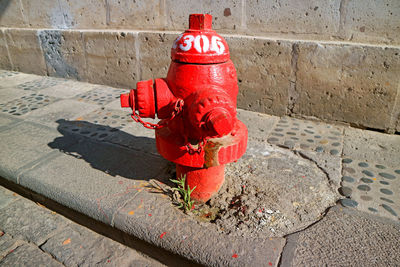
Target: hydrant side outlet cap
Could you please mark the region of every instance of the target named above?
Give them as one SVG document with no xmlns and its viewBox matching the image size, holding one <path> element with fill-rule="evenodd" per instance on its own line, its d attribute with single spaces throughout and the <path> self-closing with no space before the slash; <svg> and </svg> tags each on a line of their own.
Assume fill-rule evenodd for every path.
<svg viewBox="0 0 400 267">
<path fill-rule="evenodd" d="M 210 64 L 227 62 L 230 58 L 229 47 L 225 40 L 212 29 L 212 16 L 208 14 L 191 14 L 189 18 L 189 29 L 177 37 L 171 49 L 171 57 L 173 61 L 188 63 Z"/>
</svg>

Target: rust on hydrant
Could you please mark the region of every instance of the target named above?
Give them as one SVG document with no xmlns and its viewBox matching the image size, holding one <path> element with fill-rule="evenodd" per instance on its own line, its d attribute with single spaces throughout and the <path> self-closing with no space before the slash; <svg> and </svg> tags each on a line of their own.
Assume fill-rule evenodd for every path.
<svg viewBox="0 0 400 267">
<path fill-rule="evenodd" d="M 192 188 L 196 187 L 191 196 L 195 200 L 204 202 L 210 199 L 213 194 L 217 193 L 224 181 L 224 172 L 225 164 L 236 161 L 244 154 L 247 144 L 247 128 L 236 116 L 236 110 L 238 89 L 236 71 L 234 65 L 230 59 L 229 48 L 225 40 L 212 29 L 212 16 L 207 14 L 192 14 L 189 18 L 189 28 L 176 39 L 172 45 L 171 52 L 171 64 L 166 78 L 138 82 L 135 90 L 131 90 L 129 94 L 123 94 L 120 99 L 122 107 L 130 107 L 133 111 L 132 118 L 146 127 L 155 130 L 157 148 L 159 153 L 168 160 L 176 163 L 178 179 L 185 175 L 187 184 Z M 156 114 L 159 119 L 159 123 L 155 124 L 143 121 L 142 118 L 155 118 Z"/>
</svg>

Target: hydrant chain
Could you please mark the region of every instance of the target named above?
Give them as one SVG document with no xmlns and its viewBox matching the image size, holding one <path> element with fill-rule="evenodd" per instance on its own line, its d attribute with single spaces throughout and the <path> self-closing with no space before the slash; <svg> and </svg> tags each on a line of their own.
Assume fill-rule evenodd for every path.
<svg viewBox="0 0 400 267">
<path fill-rule="evenodd" d="M 152 129 L 160 129 L 166 126 L 167 122 L 170 121 L 175 118 L 178 114 L 182 112 L 184 104 L 184 103 L 183 99 L 179 99 L 178 97 L 178 99 L 175 103 L 174 109 L 172 113 L 171 112 L 171 117 L 167 119 L 161 121 L 161 123 L 154 124 L 152 123 L 143 121 L 140 115 L 135 112 L 131 115 L 132 119 L 139 123 L 141 123 L 145 128 Z"/>
<path fill-rule="evenodd" d="M 188 142 L 187 141 L 186 149 L 189 154 L 192 155 L 196 153 L 200 154 L 204 148 L 206 143 L 207 143 L 208 138 L 206 137 L 207 138 L 203 138 L 201 142 L 198 143 L 198 148 L 193 147 L 193 145 Z"/>
</svg>

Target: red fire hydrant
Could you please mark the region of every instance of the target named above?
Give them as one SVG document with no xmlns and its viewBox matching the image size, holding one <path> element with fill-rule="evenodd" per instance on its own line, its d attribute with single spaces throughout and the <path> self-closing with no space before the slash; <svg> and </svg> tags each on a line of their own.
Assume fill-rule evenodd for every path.
<svg viewBox="0 0 400 267">
<path fill-rule="evenodd" d="M 228 45 L 224 39 L 212 30 L 212 16 L 207 14 L 192 14 L 189 18 L 189 28 L 176 39 L 172 45 L 171 54 L 172 61 L 166 78 L 138 82 L 136 90 L 131 90 L 129 94 L 122 94 L 120 98 L 122 107 L 131 107 L 133 111 L 132 118 L 148 128 L 155 129 L 157 150 L 164 158 L 175 163 L 178 179 L 185 175 L 187 184 L 192 188 L 196 187 L 191 196 L 195 200 L 205 202 L 220 189 L 224 181 L 224 174 L 225 164 L 235 161 L 244 154 L 247 144 L 247 128 L 236 116 L 236 106 L 238 90 L 236 71 L 230 57 Z M 145 123 L 141 118 L 155 118 L 156 113 L 160 120 L 158 124 Z"/>
</svg>

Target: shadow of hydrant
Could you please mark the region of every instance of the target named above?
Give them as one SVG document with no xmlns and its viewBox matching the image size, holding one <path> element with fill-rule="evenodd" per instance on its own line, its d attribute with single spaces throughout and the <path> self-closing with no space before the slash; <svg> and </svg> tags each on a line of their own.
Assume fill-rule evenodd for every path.
<svg viewBox="0 0 400 267">
<path fill-rule="evenodd" d="M 157 153 L 156 148 L 155 139 L 146 137 L 137 137 L 115 128 L 103 125 L 96 124 L 85 121 L 69 121 L 62 119 L 55 121 L 59 124 L 57 129 L 62 135 L 47 145 L 53 149 L 57 149 L 76 158 L 85 160 L 93 168 L 101 171 L 113 176 L 119 176 L 130 179 L 146 181 L 153 179 L 166 183 L 174 174 L 175 168 L 173 164 L 164 159 Z M 59 145 L 69 143 L 69 146 Z"/>
</svg>

